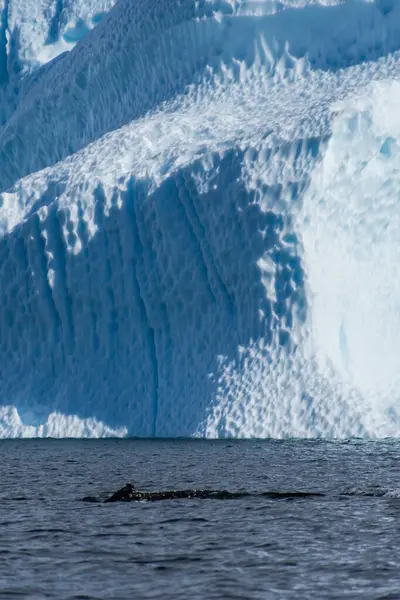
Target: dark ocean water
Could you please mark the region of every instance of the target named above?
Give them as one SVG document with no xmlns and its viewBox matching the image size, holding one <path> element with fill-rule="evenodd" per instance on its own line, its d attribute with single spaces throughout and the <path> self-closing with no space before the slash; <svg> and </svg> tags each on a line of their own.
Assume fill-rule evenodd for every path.
<svg viewBox="0 0 400 600">
<path fill-rule="evenodd" d="M 124 440 L 85 441 L 0 441 L 0 598 L 175 599 L 251 598 L 280 599 L 400 599 L 400 441 L 331 443 L 319 441 L 146 441 Z M 86 495 L 106 497 L 127 482 L 148 490 L 193 487 L 250 491 L 256 494 L 233 500 L 171 500 L 154 503 L 95 504 L 80 501 Z M 270 498 L 256 495 L 264 491 L 314 491 L 326 494 L 322 497 Z"/>
</svg>

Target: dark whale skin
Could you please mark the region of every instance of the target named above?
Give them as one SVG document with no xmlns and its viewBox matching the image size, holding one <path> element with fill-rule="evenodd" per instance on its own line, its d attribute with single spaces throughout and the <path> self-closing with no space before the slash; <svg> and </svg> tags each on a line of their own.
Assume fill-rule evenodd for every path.
<svg viewBox="0 0 400 600">
<path fill-rule="evenodd" d="M 199 498 L 204 498 L 227 499 L 241 497 L 249 494 L 239 492 L 235 493 L 224 490 L 200 490 L 196 489 L 176 490 L 172 490 L 149 492 L 136 490 L 132 484 L 126 484 L 126 485 L 104 501 L 105 503 L 116 502 L 145 501 L 158 501 L 172 499 Z"/>
</svg>

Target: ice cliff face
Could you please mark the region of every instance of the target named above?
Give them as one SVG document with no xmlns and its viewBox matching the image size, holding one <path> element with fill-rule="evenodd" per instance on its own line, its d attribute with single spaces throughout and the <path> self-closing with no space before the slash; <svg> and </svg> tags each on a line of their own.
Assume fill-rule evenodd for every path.
<svg viewBox="0 0 400 600">
<path fill-rule="evenodd" d="M 398 115 L 400 63 L 400 3 L 388 0 L 306 1 L 82 0 L 0 0 L 0 436 L 96 436 L 103 435 L 176 436 L 378 436 L 399 434 L 400 312 L 399 263 L 400 121 Z"/>
</svg>

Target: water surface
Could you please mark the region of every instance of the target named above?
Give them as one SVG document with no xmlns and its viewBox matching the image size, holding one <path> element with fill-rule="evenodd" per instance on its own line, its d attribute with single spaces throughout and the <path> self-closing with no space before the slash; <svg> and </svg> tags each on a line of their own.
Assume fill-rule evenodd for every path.
<svg viewBox="0 0 400 600">
<path fill-rule="evenodd" d="M 167 441 L 105 440 L 99 441 L 13 440 L 0 442 L 0 598 L 75 598 L 102 599 L 149 598 L 200 599 L 227 598 L 308 599 L 399 599 L 400 587 L 400 442 L 246 441 Z M 106 497 L 128 481 L 146 490 L 197 487 L 252 492 L 256 494 L 232 500 L 175 500 L 152 503 L 91 504 L 80 501 L 86 495 Z M 256 495 L 265 491 L 324 493 L 323 497 L 273 498 Z"/>
</svg>

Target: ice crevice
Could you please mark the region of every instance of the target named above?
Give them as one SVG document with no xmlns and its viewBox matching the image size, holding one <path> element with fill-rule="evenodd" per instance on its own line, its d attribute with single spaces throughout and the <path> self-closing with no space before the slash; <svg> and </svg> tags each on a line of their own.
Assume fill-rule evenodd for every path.
<svg viewBox="0 0 400 600">
<path fill-rule="evenodd" d="M 194 232 L 195 237 L 198 241 L 202 258 L 206 267 L 207 274 L 206 277 L 216 303 L 218 296 L 222 297 L 226 307 L 234 316 L 234 303 L 230 294 L 218 270 L 215 258 L 213 254 L 212 246 L 207 238 L 207 231 L 202 222 L 198 209 L 196 209 L 195 200 L 196 194 L 191 194 L 191 187 L 193 193 L 194 182 L 189 179 L 185 182 L 185 189 L 183 193 L 179 192 L 181 198 L 188 216 L 188 220 Z"/>
<path fill-rule="evenodd" d="M 0 72 L 0 85 L 5 85 L 8 81 L 8 61 L 7 44 L 8 24 L 8 20 L 9 4 L 10 0 L 3 0 L 2 5 L 0 3 Z"/>
<path fill-rule="evenodd" d="M 54 8 L 54 13 L 49 24 L 49 29 L 48 36 L 46 42 L 47 44 L 51 44 L 57 42 L 60 36 L 60 32 L 61 22 L 62 17 L 64 8 L 64 0 L 56 0 Z"/>
<path fill-rule="evenodd" d="M 126 206 L 127 216 L 131 229 L 133 242 L 136 246 L 135 256 L 131 261 L 131 265 L 133 286 L 133 291 L 138 300 L 140 311 L 139 315 L 147 332 L 147 337 L 153 376 L 153 410 L 151 436 L 157 436 L 158 397 L 159 391 L 159 378 L 156 339 L 156 333 L 150 322 L 150 318 L 146 306 L 145 298 L 141 289 L 140 280 L 138 274 L 137 264 L 140 258 L 143 257 L 143 248 L 139 233 L 137 222 L 137 209 L 134 204 L 141 200 L 135 196 L 134 183 L 130 181 L 126 194 Z"/>
</svg>

